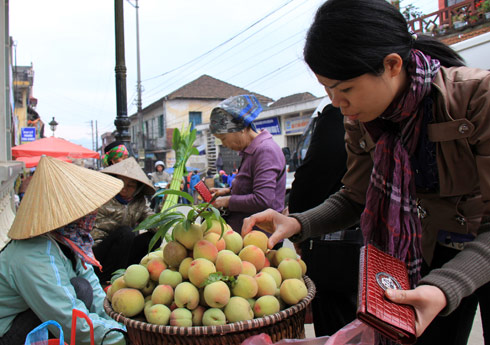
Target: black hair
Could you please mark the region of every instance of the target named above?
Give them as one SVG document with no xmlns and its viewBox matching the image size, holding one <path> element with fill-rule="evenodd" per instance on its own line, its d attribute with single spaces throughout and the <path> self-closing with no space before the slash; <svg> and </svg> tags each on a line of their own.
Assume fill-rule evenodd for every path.
<svg viewBox="0 0 490 345">
<path fill-rule="evenodd" d="M 403 60 L 406 67 L 412 49 L 418 49 L 433 58 L 438 59 L 443 66 L 464 66 L 464 60 L 451 48 L 434 38 L 423 35 L 414 38 L 408 29 L 408 25 L 404 16 L 392 5 L 385 0 L 327 0 L 317 11 L 314 21 L 307 34 L 304 50 L 304 59 L 314 73 L 330 79 L 339 80 L 345 80 L 354 78 L 366 73 L 379 74 L 384 70 L 383 61 L 386 56 L 392 53 L 397 53 Z"/>
</svg>

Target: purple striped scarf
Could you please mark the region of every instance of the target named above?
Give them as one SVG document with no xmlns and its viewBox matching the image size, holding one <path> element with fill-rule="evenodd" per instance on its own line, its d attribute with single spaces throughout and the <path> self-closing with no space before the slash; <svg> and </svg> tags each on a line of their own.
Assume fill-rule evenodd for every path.
<svg viewBox="0 0 490 345">
<path fill-rule="evenodd" d="M 424 114 L 423 99 L 431 92 L 431 84 L 439 70 L 440 64 L 438 60 L 432 59 L 418 50 L 412 50 L 407 70 L 410 81 L 409 89 L 401 98 L 394 101 L 379 118 L 364 124 L 366 128 L 376 143 L 374 158 L 374 164 L 366 196 L 366 206 L 361 218 L 361 227 L 366 243 L 372 243 L 385 252 L 405 262 L 409 272 L 410 283 L 414 288 L 420 277 L 420 269 L 422 261 L 421 242 L 422 230 L 420 221 L 417 215 L 415 183 L 409 157 L 414 153 L 418 143 L 421 125 Z"/>
</svg>

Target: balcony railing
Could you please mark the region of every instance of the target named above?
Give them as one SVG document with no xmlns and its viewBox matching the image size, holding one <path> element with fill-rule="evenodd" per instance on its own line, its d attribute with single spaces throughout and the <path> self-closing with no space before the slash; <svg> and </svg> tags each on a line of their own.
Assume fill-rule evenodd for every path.
<svg viewBox="0 0 490 345">
<path fill-rule="evenodd" d="M 483 13 L 479 12 L 476 5 L 480 0 L 469 0 L 445 8 L 409 21 L 408 23 L 412 31 L 416 33 L 439 34 L 445 34 L 453 32 L 465 27 L 478 25 L 488 20 Z M 462 21 L 462 24 L 455 24 Z"/>
</svg>

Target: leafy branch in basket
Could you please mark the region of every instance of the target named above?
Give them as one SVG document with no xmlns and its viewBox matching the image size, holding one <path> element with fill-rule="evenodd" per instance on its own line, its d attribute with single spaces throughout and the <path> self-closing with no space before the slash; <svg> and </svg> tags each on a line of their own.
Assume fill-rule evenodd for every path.
<svg viewBox="0 0 490 345">
<path fill-rule="evenodd" d="M 173 130 L 172 147 L 175 152 L 176 161 L 174 165 L 174 170 L 172 180 L 168 189 L 175 191 L 180 191 L 180 188 L 184 174 L 187 161 L 192 154 L 198 155 L 199 151 L 193 145 L 196 138 L 196 130 L 190 130 L 190 125 L 187 127 L 182 129 L 182 132 L 177 129 Z M 172 194 L 167 196 L 162 206 L 161 212 L 163 212 L 169 208 L 177 204 L 179 194 Z M 189 200 L 193 200 L 191 196 Z M 157 194 L 161 196 L 161 193 Z"/>
<path fill-rule="evenodd" d="M 212 206 L 213 199 L 209 202 L 196 205 L 175 204 L 159 213 L 148 217 L 133 230 L 138 231 L 144 229 L 156 229 L 155 234 L 152 238 L 149 244 L 149 248 L 152 248 L 159 239 L 174 240 L 173 235 L 166 236 L 172 228 L 179 224 L 187 231 L 199 220 L 204 220 L 207 230 L 213 222 L 213 220 L 219 222 L 222 230 L 221 237 L 226 226 L 225 220 L 221 216 L 219 210 Z M 173 190 L 164 190 L 159 194 L 168 195 L 175 195 L 180 196 L 192 202 L 193 202 L 192 196 L 185 192 Z M 181 206 L 186 206 L 187 214 L 176 208 Z"/>
</svg>

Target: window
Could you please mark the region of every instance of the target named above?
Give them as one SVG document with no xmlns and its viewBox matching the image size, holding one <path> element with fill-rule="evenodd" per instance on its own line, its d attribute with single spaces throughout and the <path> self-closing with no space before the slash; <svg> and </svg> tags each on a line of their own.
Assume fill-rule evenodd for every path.
<svg viewBox="0 0 490 345">
<path fill-rule="evenodd" d="M 158 135 L 159 137 L 163 137 L 164 135 L 164 119 L 163 115 L 160 115 L 158 118 Z"/>
<path fill-rule="evenodd" d="M 191 125 L 191 129 L 192 131 L 195 127 L 196 126 L 202 123 L 202 112 L 189 112 L 189 122 Z"/>
</svg>

